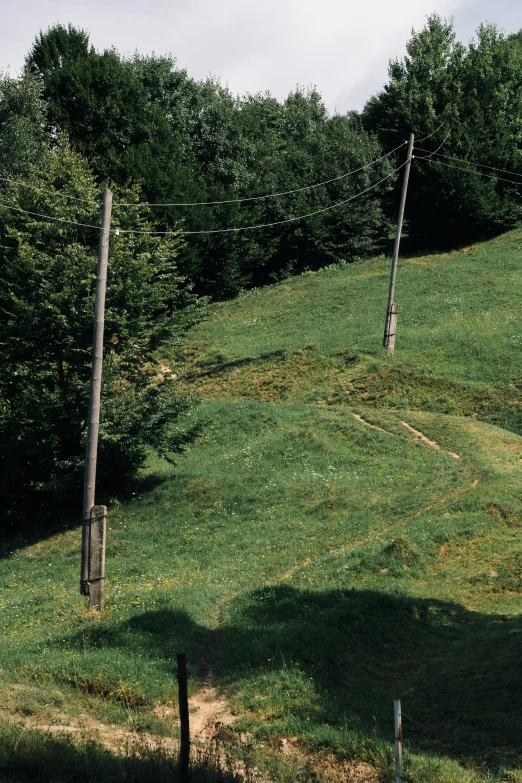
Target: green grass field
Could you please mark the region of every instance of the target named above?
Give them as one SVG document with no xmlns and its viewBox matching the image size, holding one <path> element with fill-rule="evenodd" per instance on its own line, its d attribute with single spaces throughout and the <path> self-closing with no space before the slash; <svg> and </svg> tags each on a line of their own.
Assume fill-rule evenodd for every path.
<svg viewBox="0 0 522 783">
<path fill-rule="evenodd" d="M 382 258 L 302 276 L 210 308 L 209 318 L 195 329 L 181 356 L 187 367 L 179 382 L 204 398 L 195 415 L 204 423 L 202 437 L 172 466 L 153 458 L 135 494 L 110 502 L 107 560 L 107 609 L 100 615 L 88 612 L 78 594 L 80 529 L 72 525 L 35 540 L 9 542 L 0 564 L 0 720 L 0 781 L 70 781 L 68 762 L 45 773 L 29 761 L 44 725 L 126 727 L 156 736 L 175 737 L 176 651 L 188 653 L 192 694 L 209 681 L 225 695 L 237 720 L 226 730 L 234 755 L 245 755 L 275 781 L 349 780 L 346 764 L 359 781 L 392 781 L 393 699 L 401 698 L 404 715 L 405 781 L 419 783 L 522 782 L 522 686 L 521 681 L 522 595 L 522 231 L 514 231 L 493 241 L 447 254 L 413 257 L 400 261 L 396 296 L 400 310 L 395 356 L 388 358 L 381 345 L 390 260 Z M 111 780 L 142 780 L 129 775 L 110 752 Z M 81 751 L 46 734 L 46 754 L 54 741 L 63 758 Z M 424 434 L 434 445 L 422 441 L 410 428 Z"/>
</svg>

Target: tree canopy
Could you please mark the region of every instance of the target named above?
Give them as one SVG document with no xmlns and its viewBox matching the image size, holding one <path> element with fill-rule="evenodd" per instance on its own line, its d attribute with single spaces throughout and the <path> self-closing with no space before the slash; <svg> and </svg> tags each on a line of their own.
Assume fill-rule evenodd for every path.
<svg viewBox="0 0 522 783">
<path fill-rule="evenodd" d="M 433 14 L 422 31 L 413 32 L 404 59 L 390 62 L 389 80 L 382 91 L 368 101 L 362 114 L 364 128 L 377 134 L 383 146 L 397 144 L 410 130 L 415 132 L 419 148 L 411 176 L 408 203 L 408 218 L 410 230 L 420 241 L 435 244 L 453 243 L 485 237 L 511 227 L 521 219 L 521 189 L 503 180 L 500 168 L 522 175 L 522 49 L 519 36 L 506 36 L 493 25 L 482 25 L 468 47 L 457 41 L 452 23 Z M 440 152 L 449 158 L 434 155 L 423 163 L 422 158 L 442 145 Z M 468 164 L 481 164 L 478 176 L 476 167 Z"/>
</svg>

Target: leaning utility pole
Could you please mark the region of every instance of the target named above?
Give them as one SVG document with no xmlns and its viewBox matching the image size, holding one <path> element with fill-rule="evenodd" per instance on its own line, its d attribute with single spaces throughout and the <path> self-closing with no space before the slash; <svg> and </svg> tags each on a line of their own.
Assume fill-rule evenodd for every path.
<svg viewBox="0 0 522 783">
<path fill-rule="evenodd" d="M 97 514 L 92 515 L 92 510 L 95 505 L 95 492 L 97 453 L 100 413 L 105 303 L 110 230 L 112 203 L 112 192 L 106 187 L 103 196 L 102 221 L 100 236 L 99 255 L 95 299 L 95 311 L 89 410 L 86 452 L 83 510 L 81 578 L 81 595 L 90 595 L 90 579 L 100 579 L 100 574 L 91 574 L 91 560 L 97 563 L 101 560 L 98 553 L 91 559 L 91 521 L 99 518 Z M 90 599 L 90 605 L 102 608 L 98 595 L 94 603 Z"/>
<path fill-rule="evenodd" d="M 414 135 L 412 132 L 409 139 L 407 158 L 405 166 L 402 191 L 398 218 L 397 229 L 393 253 L 388 302 L 386 316 L 383 346 L 389 346 L 392 316 L 395 315 L 395 326 L 396 324 L 396 309 L 393 313 L 395 283 L 399 250 L 405 207 L 411 163 L 413 155 Z M 387 353 L 393 353 L 393 347 Z"/>
</svg>

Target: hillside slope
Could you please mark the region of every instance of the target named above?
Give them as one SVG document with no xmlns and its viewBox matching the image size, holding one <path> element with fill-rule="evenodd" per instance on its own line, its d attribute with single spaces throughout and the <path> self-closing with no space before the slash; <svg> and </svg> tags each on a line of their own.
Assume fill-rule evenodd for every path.
<svg viewBox="0 0 522 783">
<path fill-rule="evenodd" d="M 182 353 L 188 369 L 179 382 L 205 398 L 196 415 L 204 422 L 203 436 L 173 467 L 154 459 L 137 494 L 111 503 L 107 560 L 107 609 L 100 618 L 87 613 L 77 595 L 79 528 L 65 529 L 38 542 L 18 541 L 0 562 L 1 686 L 4 720 L 40 726 L 54 720 L 73 728 L 97 721 L 109 726 L 132 726 L 156 735 L 176 736 L 175 652 L 187 651 L 193 693 L 211 686 L 227 698 L 231 722 L 224 740 L 243 737 L 235 753 L 248 753 L 277 780 L 392 780 L 393 699 L 402 698 L 408 781 L 522 781 L 520 646 L 522 627 L 522 432 L 521 231 L 514 231 L 494 241 L 450 254 L 409 258 L 400 262 L 397 291 L 400 313 L 395 356 L 387 358 L 381 345 L 389 260 L 382 258 L 302 276 L 213 307 Z M 17 752 L 7 743 L 0 767 L 10 773 Z"/>
</svg>

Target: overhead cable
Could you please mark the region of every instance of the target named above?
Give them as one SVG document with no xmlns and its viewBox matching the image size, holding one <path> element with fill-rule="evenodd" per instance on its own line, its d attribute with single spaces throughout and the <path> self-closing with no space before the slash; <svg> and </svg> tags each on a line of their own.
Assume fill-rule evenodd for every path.
<svg viewBox="0 0 522 783">
<path fill-rule="evenodd" d="M 305 191 L 320 187 L 346 178 L 354 174 L 366 169 L 391 155 L 408 142 L 404 141 L 394 149 L 365 165 L 337 177 L 318 183 L 286 191 L 256 196 L 217 201 L 195 202 L 150 203 L 146 202 L 129 203 L 115 202 L 114 207 L 124 206 L 125 207 L 133 206 L 138 207 L 179 207 L 210 206 L 215 205 L 246 202 L 273 198 Z"/>
<path fill-rule="evenodd" d="M 426 139 L 430 138 L 438 133 L 442 127 L 446 124 L 447 120 L 444 120 L 438 128 L 430 134 L 422 138 L 417 140 L 417 141 L 421 142 L 426 140 Z"/>
<path fill-rule="evenodd" d="M 169 231 L 126 229 L 115 228 L 111 229 L 111 233 L 117 235 L 122 234 L 175 236 L 201 234 L 213 234 L 235 232 L 265 228 L 294 222 L 332 210 L 352 201 L 374 189 L 397 173 L 409 161 L 406 161 L 388 175 L 359 192 L 342 201 L 324 208 L 309 213 L 286 219 L 269 223 L 222 229 L 184 231 L 184 230 Z M 10 205 L 0 204 L 0 209 L 6 209 L 60 223 L 99 230 L 99 226 L 43 214 Z"/>
<path fill-rule="evenodd" d="M 434 155 L 439 154 L 438 151 L 439 150 L 443 147 L 447 140 L 448 140 L 450 134 L 449 131 L 445 138 L 436 150 L 424 156 L 415 156 L 425 160 L 433 156 Z M 420 151 L 427 152 L 427 151 L 417 147 L 415 147 L 415 149 L 419 149 Z"/>
<path fill-rule="evenodd" d="M 99 206 L 99 202 L 89 200 L 77 197 L 57 191 L 53 191 L 42 189 L 37 186 L 11 179 L 11 178 L 0 176 L 0 181 L 8 182 L 23 188 L 35 190 L 37 192 L 48 195 L 57 196 L 78 202 L 86 203 L 95 206 Z"/>
<path fill-rule="evenodd" d="M 491 170 L 509 174 L 513 176 L 517 176 L 522 177 L 522 174 L 517 173 L 512 171 L 475 162 L 459 159 L 436 151 L 431 153 L 431 154 L 446 158 L 449 160 L 453 160 L 462 163 L 467 163 L 467 164 L 484 168 Z M 417 149 L 422 152 L 428 152 L 430 151 L 417 147 Z M 422 159 L 422 157 L 417 155 L 418 159 Z"/>
<path fill-rule="evenodd" d="M 512 180 L 505 178 L 499 176 L 495 174 L 488 174 L 484 172 L 480 172 L 472 169 L 456 166 L 440 161 L 436 161 L 438 165 L 440 165 L 475 175 L 484 177 L 498 181 L 506 182 L 514 185 L 521 186 L 522 184 L 522 180 Z M 414 160 L 423 160 L 423 157 L 416 156 Z M 481 165 L 479 164 L 474 164 L 470 162 L 470 165 Z M 465 163 L 467 161 L 460 161 Z"/>
<path fill-rule="evenodd" d="M 244 231 L 271 227 L 293 222 L 332 210 L 352 201 L 377 187 L 395 174 L 408 163 L 406 161 L 385 177 L 370 186 L 348 198 L 335 204 L 306 214 L 269 223 L 230 228 L 223 229 L 178 231 L 134 230 L 112 229 L 112 233 L 129 234 L 142 234 L 165 235 L 178 236 L 183 235 L 206 234 L 215 234 Z"/>
<path fill-rule="evenodd" d="M 78 226 L 96 229 L 96 230 L 100 231 L 100 226 L 92 225 L 57 217 L 42 214 L 5 204 L 0 204 L 0 208 L 7 209 L 21 213 L 22 213 L 52 221 Z"/>
</svg>

